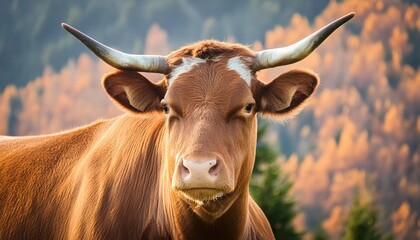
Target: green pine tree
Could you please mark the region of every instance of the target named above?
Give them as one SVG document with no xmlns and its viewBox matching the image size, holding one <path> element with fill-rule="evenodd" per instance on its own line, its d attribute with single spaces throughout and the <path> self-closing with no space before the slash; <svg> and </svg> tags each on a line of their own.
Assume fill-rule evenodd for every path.
<svg viewBox="0 0 420 240">
<path fill-rule="evenodd" d="M 378 212 L 374 206 L 372 201 L 362 202 L 362 201 L 358 193 L 353 202 L 349 218 L 346 225 L 346 230 L 344 238 L 346 240 L 357 240 L 361 239 L 366 240 L 375 240 L 384 239 L 383 236 L 378 229 L 377 222 L 378 224 Z"/>
<path fill-rule="evenodd" d="M 263 121 L 259 119 L 258 137 L 256 159 L 253 176 L 251 183 L 251 193 L 253 197 L 267 217 L 276 238 L 277 239 L 289 239 L 291 240 L 303 238 L 303 233 L 296 230 L 293 224 L 293 220 L 296 216 L 297 212 L 294 199 L 289 194 L 292 184 L 282 172 L 279 165 L 275 160 L 278 154 L 274 147 L 261 141 L 262 138 L 266 132 L 268 126 L 267 122 Z"/>
<path fill-rule="evenodd" d="M 329 239 L 327 233 L 325 231 L 322 227 L 323 226 L 318 226 L 320 227 L 317 227 L 313 233 L 313 240 L 327 240 Z"/>
</svg>

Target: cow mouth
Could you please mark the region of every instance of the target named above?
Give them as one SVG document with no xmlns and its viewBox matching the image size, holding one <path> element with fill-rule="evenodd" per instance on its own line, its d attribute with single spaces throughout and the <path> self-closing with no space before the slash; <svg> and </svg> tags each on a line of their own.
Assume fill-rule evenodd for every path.
<svg viewBox="0 0 420 240">
<path fill-rule="evenodd" d="M 188 188 L 190 189 L 185 189 L 179 190 L 181 193 L 183 197 L 198 204 L 199 205 L 203 205 L 207 203 L 218 199 L 224 196 L 226 193 L 223 189 L 211 188 Z"/>
</svg>

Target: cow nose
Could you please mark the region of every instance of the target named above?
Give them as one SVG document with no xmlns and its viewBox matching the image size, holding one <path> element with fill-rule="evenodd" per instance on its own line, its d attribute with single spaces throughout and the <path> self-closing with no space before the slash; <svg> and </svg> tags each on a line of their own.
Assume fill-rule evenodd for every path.
<svg viewBox="0 0 420 240">
<path fill-rule="evenodd" d="M 182 175 L 185 182 L 195 183 L 199 183 L 214 182 L 216 179 L 220 170 L 219 164 L 218 164 L 216 159 L 184 159 L 182 165 Z"/>
</svg>

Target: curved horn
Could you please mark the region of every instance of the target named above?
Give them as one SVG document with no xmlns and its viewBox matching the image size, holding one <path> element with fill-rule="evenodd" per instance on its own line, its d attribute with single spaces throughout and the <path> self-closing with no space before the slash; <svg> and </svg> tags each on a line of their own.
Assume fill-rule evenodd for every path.
<svg viewBox="0 0 420 240">
<path fill-rule="evenodd" d="M 165 56 L 153 55 L 142 55 L 128 54 L 111 48 L 95 40 L 83 33 L 69 25 L 65 23 L 62 23 L 62 27 L 78 39 L 92 51 L 96 55 L 110 65 L 116 68 L 122 70 L 133 71 L 148 72 L 168 74 L 169 68 Z"/>
<path fill-rule="evenodd" d="M 275 67 L 283 65 L 291 64 L 300 61 L 306 57 L 314 50 L 333 32 L 339 27 L 343 24 L 351 19 L 355 15 L 354 11 L 338 19 L 319 30 L 303 39 L 293 44 L 286 47 L 273 49 L 263 50 L 256 53 L 256 59 L 254 63 L 253 70 L 256 71 L 263 69 Z"/>
</svg>

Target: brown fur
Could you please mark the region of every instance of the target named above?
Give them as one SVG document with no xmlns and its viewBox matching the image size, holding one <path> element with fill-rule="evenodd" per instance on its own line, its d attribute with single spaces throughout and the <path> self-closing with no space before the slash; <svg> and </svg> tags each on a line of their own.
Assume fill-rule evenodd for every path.
<svg viewBox="0 0 420 240">
<path fill-rule="evenodd" d="M 244 46 L 213 41 L 204 41 L 181 49 L 171 54 L 168 59 L 172 69 L 179 65 L 183 57 L 198 57 L 207 60 L 205 64 L 200 64 L 187 73 L 181 75 L 168 87 L 166 78 L 158 84 L 151 83 L 139 73 L 127 72 L 115 72 L 104 77 L 103 86 L 112 99 L 131 113 L 111 120 L 97 122 L 85 127 L 53 135 L 18 138 L 0 138 L 0 239 L 260 239 L 274 239 L 273 234 L 266 218 L 249 194 L 248 187 L 254 163 L 257 125 L 256 112 L 283 118 L 294 112 L 314 91 L 319 79 L 311 72 L 295 70 L 280 76 L 270 84 L 264 84 L 256 79 L 254 72 L 251 87 L 235 72 L 228 69 L 226 65 L 229 58 L 240 55 L 247 66 L 251 65 L 254 57 L 252 52 Z M 179 161 L 178 155 L 193 157 L 217 156 L 223 170 L 213 186 L 224 190 L 224 195 L 214 200 L 203 199 L 202 205 L 186 197 L 178 175 Z M 162 99 L 170 110 L 166 116 L 158 110 Z M 244 109 L 249 102 L 255 106 L 249 114 Z"/>
</svg>

